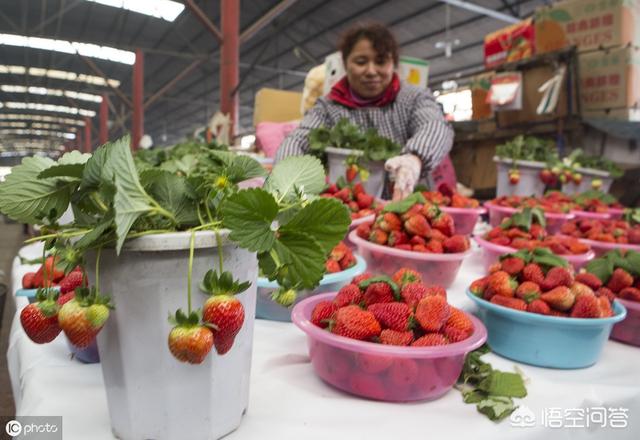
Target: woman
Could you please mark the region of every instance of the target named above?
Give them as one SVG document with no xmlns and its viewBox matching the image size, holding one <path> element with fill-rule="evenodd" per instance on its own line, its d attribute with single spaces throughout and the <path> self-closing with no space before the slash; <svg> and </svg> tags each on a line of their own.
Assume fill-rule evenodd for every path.
<svg viewBox="0 0 640 440">
<path fill-rule="evenodd" d="M 386 162 L 385 167 L 394 183 L 393 200 L 400 199 L 411 193 L 418 179 L 426 176 L 431 169 L 438 165 L 452 147 L 453 131 L 444 118 L 440 108 L 429 91 L 400 82 L 395 70 L 398 64 L 398 44 L 388 28 L 380 24 L 355 25 L 345 32 L 339 46 L 347 75 L 337 83 L 326 97 L 319 98 L 314 107 L 305 115 L 299 127 L 284 140 L 277 153 L 276 161 L 288 156 L 304 154 L 309 148 L 308 134 L 311 129 L 323 126 L 332 127 L 343 117 L 364 129 L 376 128 L 380 134 L 404 146 L 403 155 L 392 158 Z"/>
</svg>

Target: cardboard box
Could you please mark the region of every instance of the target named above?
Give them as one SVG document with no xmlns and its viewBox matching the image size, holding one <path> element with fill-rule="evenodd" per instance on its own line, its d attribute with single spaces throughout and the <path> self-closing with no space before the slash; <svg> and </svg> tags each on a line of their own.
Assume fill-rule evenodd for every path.
<svg viewBox="0 0 640 440">
<path fill-rule="evenodd" d="M 261 122 L 285 122 L 302 119 L 301 108 L 302 93 L 275 89 L 267 88 L 262 88 L 256 94 L 254 108 L 254 126 Z"/>
<path fill-rule="evenodd" d="M 486 102 L 487 95 L 491 86 L 491 81 L 496 72 L 488 72 L 472 77 L 470 82 L 470 86 L 472 97 L 472 120 L 479 120 L 493 117 L 493 111 L 491 105 Z"/>
<path fill-rule="evenodd" d="M 602 50 L 579 55 L 580 91 L 581 111 L 609 109 L 620 109 L 634 107 L 640 103 L 640 51 L 632 47 L 625 47 L 609 50 Z"/>
<path fill-rule="evenodd" d="M 630 44 L 637 45 L 640 41 L 640 2 L 633 0 L 570 0 L 536 9 L 535 18 L 535 49 L 538 54 L 554 51 L 575 45 L 579 51 L 584 51 Z"/>
<path fill-rule="evenodd" d="M 532 17 L 520 22 L 501 29 L 485 36 L 484 41 L 484 62 L 487 69 L 494 68 L 505 63 L 513 62 L 523 60 L 531 57 L 534 53 L 534 29 Z"/>
</svg>

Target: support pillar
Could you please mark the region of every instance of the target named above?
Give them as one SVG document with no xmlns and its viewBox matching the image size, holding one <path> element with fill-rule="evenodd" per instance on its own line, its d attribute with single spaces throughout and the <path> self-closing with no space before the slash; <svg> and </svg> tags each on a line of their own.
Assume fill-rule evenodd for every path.
<svg viewBox="0 0 640 440">
<path fill-rule="evenodd" d="M 86 153 L 91 153 L 92 151 L 91 134 L 92 126 L 92 122 L 90 118 L 89 117 L 85 117 L 84 134 L 84 150 L 82 150 Z"/>
<path fill-rule="evenodd" d="M 78 128 L 76 131 L 76 136 L 74 148 L 81 152 L 83 150 L 83 146 L 82 133 L 83 129 L 82 128 Z"/>
<path fill-rule="evenodd" d="M 99 144 L 103 145 L 108 142 L 108 116 L 109 106 L 108 95 L 105 93 L 103 93 L 99 111 Z"/>
<path fill-rule="evenodd" d="M 132 131 L 131 144 L 131 149 L 136 150 L 139 146 L 140 141 L 144 133 L 144 55 L 141 49 L 136 49 L 136 58 L 133 70 L 133 85 L 132 89 L 133 97 Z"/>
<path fill-rule="evenodd" d="M 237 129 L 238 123 L 238 92 L 236 89 L 239 82 L 239 45 L 240 41 L 239 34 L 240 0 L 221 0 L 221 14 L 222 46 L 220 64 L 220 106 L 222 113 L 230 115 L 231 122 L 230 135 L 230 139 L 232 139 Z"/>
</svg>

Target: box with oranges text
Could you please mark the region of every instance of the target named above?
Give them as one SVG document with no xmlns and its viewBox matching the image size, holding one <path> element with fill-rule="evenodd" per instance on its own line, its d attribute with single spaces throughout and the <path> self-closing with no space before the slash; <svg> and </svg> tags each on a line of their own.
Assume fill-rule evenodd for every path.
<svg viewBox="0 0 640 440">
<path fill-rule="evenodd" d="M 489 34 L 484 37 L 484 62 L 487 69 L 493 68 L 503 64 L 522 60 L 530 58 L 534 53 L 534 28 L 532 19 L 528 19 Z"/>
</svg>

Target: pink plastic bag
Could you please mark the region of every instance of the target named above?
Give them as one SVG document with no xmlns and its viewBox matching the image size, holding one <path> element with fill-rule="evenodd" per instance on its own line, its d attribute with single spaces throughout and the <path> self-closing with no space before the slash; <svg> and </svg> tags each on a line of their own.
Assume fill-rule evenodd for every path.
<svg viewBox="0 0 640 440">
<path fill-rule="evenodd" d="M 293 121 L 291 122 L 262 122 L 257 124 L 256 129 L 256 145 L 264 152 L 267 157 L 271 158 L 275 157 L 277 151 L 284 138 L 299 125 L 299 121 Z"/>
</svg>

